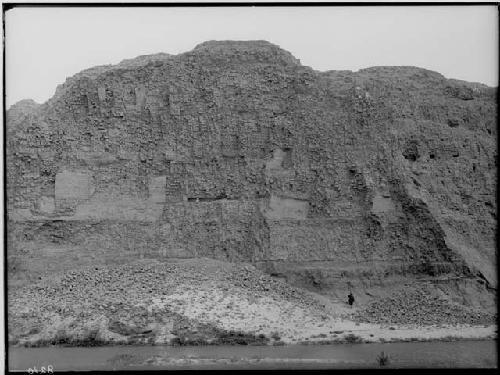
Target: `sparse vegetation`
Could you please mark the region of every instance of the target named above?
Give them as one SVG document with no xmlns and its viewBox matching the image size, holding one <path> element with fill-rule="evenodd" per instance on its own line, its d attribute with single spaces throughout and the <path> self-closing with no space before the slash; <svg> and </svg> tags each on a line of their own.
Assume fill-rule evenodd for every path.
<svg viewBox="0 0 500 375">
<path fill-rule="evenodd" d="M 322 333 L 320 334 L 311 336 L 311 338 L 326 338 L 327 336 L 326 334 Z"/>
<path fill-rule="evenodd" d="M 352 333 L 349 334 L 344 336 L 344 338 L 345 342 L 350 343 L 362 343 L 363 341 L 363 339 L 359 336 Z"/>
<path fill-rule="evenodd" d="M 271 338 L 277 341 L 281 339 L 281 337 L 279 333 L 280 332 L 275 331 L 271 333 Z"/>
<path fill-rule="evenodd" d="M 175 346 L 180 346 L 184 343 L 183 342 L 179 337 L 174 337 L 170 339 L 170 345 Z"/>
<path fill-rule="evenodd" d="M 385 366 L 389 364 L 389 356 L 382 351 L 377 358 L 377 360 L 379 364 L 379 366 Z"/>
<path fill-rule="evenodd" d="M 215 337 L 210 337 L 214 335 L 206 334 L 203 337 L 201 334 L 195 335 L 184 335 L 177 333 L 179 336 L 171 339 L 169 343 L 173 346 L 189 346 L 212 345 L 267 345 L 269 342 L 269 338 L 262 334 L 258 335 L 247 334 L 240 331 L 224 331 L 215 331 Z"/>
<path fill-rule="evenodd" d="M 91 347 L 109 345 L 111 344 L 109 342 L 98 337 L 98 330 L 88 330 L 84 332 L 81 336 L 70 334 L 65 331 L 61 330 L 52 338 L 42 338 L 38 340 L 32 341 L 26 341 L 24 344 L 25 347 L 30 347 L 34 348 L 39 347 L 53 346 L 58 345 L 58 346 L 79 347 Z"/>
<path fill-rule="evenodd" d="M 315 344 L 322 345 L 326 345 L 339 343 L 339 340 L 323 340 L 315 342 Z"/>
</svg>

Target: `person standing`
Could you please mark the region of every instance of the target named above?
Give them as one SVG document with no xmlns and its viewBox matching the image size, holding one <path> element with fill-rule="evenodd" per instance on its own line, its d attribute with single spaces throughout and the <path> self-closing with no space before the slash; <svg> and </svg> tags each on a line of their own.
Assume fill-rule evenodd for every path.
<svg viewBox="0 0 500 375">
<path fill-rule="evenodd" d="M 355 300 L 353 295 L 352 292 L 349 292 L 348 297 L 348 302 L 351 307 L 352 307 L 353 304 Z"/>
</svg>

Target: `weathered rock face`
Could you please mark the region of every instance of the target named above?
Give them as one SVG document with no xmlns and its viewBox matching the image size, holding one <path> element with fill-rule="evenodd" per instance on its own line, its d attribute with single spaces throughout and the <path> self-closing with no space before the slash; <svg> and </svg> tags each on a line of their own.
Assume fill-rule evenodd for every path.
<svg viewBox="0 0 500 375">
<path fill-rule="evenodd" d="M 289 53 L 268 42 L 206 42 L 187 53 L 175 56 L 160 54 L 125 61 L 118 65 L 93 68 L 69 78 L 49 101 L 41 105 L 23 101 L 8 111 L 7 156 L 7 189 L 10 248 L 37 247 L 41 257 L 45 248 L 77 248 L 118 259 L 126 252 L 149 257 L 211 257 L 224 260 L 252 262 L 270 273 L 286 277 L 292 282 L 326 290 L 345 287 L 345 283 L 367 286 L 399 277 L 483 278 L 485 284 L 496 288 L 495 263 L 497 122 L 496 88 L 447 79 L 437 73 L 413 67 L 375 67 L 354 72 L 348 71 L 318 72 L 303 66 Z"/>
</svg>

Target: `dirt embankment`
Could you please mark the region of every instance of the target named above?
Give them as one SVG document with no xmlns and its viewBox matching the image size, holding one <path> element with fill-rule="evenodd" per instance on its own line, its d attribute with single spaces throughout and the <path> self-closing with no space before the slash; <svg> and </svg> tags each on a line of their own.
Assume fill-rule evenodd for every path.
<svg viewBox="0 0 500 375">
<path fill-rule="evenodd" d="M 197 259 L 169 263 L 147 260 L 125 265 L 92 267 L 42 278 L 40 282 L 9 290 L 9 340 L 11 344 L 30 346 L 43 346 L 55 344 L 82 346 L 122 344 L 161 344 L 184 345 L 219 344 L 251 345 L 324 342 L 365 342 L 395 339 L 399 340 L 450 337 L 491 337 L 494 328 L 483 327 L 472 334 L 463 324 L 493 324 L 494 316 L 451 305 L 437 299 L 428 299 L 424 291 L 397 293 L 389 300 L 382 300 L 350 309 L 343 303 L 325 304 L 324 298 L 271 277 L 249 265 L 239 265 L 206 259 Z"/>
</svg>

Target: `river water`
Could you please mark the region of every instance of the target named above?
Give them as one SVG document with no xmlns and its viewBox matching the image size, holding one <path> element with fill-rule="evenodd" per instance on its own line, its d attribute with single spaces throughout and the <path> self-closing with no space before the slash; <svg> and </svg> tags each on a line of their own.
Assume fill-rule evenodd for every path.
<svg viewBox="0 0 500 375">
<path fill-rule="evenodd" d="M 383 351 L 389 356 L 389 364 L 385 367 L 394 368 L 451 368 L 455 367 L 497 368 L 497 359 L 496 340 L 480 341 L 427 342 L 313 345 L 265 346 L 210 346 L 188 347 L 152 346 L 121 346 L 90 348 L 51 347 L 45 348 L 9 348 L 9 370 L 14 371 L 25 371 L 36 366 L 39 370 L 50 365 L 54 371 L 113 370 L 133 370 L 190 369 L 247 369 L 336 368 L 379 368 L 377 357 Z"/>
</svg>

